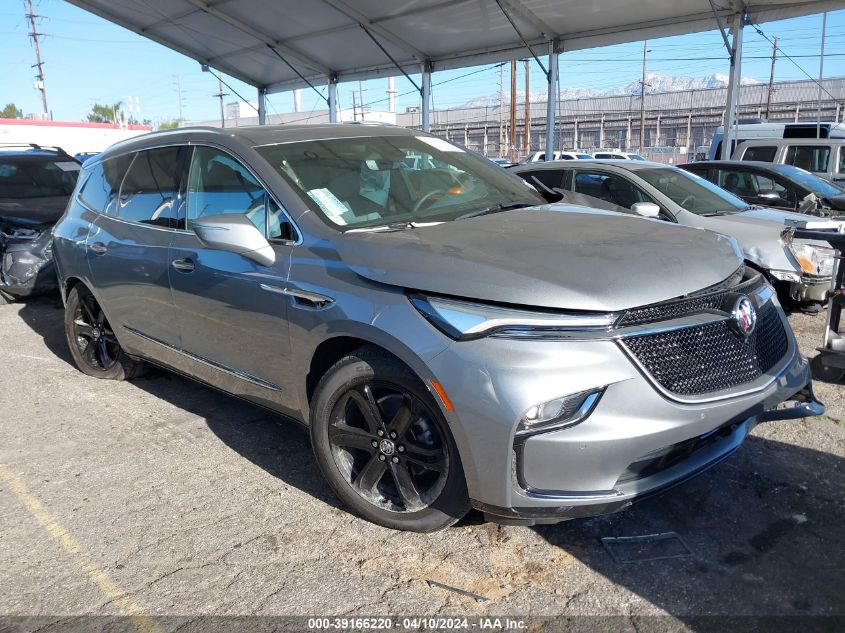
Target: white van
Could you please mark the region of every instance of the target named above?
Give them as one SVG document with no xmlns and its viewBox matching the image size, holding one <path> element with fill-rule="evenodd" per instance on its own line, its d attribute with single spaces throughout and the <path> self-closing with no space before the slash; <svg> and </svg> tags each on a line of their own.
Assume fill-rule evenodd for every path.
<svg viewBox="0 0 845 633">
<path fill-rule="evenodd" d="M 833 138 L 845 139 L 845 125 L 833 122 L 823 122 L 819 125 L 815 122 L 786 123 L 782 122 L 750 122 L 737 124 L 734 129 L 734 137 L 731 142 L 731 151 L 728 156 L 732 156 L 739 144 L 745 141 L 761 139 L 815 139 L 818 133 L 822 139 Z M 720 126 L 715 131 L 707 157 L 710 160 L 721 160 L 722 141 L 724 136 L 724 127 Z"/>
<path fill-rule="evenodd" d="M 792 165 L 810 172 L 837 184 L 845 184 L 845 139 L 817 139 L 763 139 L 743 142 L 738 145 L 732 156 L 733 160 L 758 161 Z"/>
</svg>

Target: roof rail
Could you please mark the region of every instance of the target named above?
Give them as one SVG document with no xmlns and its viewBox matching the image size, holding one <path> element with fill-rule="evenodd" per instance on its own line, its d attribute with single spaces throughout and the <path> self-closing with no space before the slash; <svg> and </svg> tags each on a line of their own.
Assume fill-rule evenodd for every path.
<svg viewBox="0 0 845 633">
<path fill-rule="evenodd" d="M 51 151 L 60 155 L 69 156 L 69 154 L 62 148 L 58 146 L 51 146 L 41 145 L 34 143 L 0 143 L 0 148 L 9 148 L 13 147 L 22 148 L 26 148 L 45 151 Z"/>
</svg>

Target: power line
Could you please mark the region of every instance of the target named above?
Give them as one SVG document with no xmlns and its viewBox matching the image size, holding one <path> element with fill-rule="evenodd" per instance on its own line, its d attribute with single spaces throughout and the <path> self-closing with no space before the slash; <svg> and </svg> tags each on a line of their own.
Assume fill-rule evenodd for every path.
<svg viewBox="0 0 845 633">
<path fill-rule="evenodd" d="M 787 54 L 777 45 L 776 41 L 771 40 L 761 29 L 758 25 L 752 24 L 751 25 L 759 35 L 765 39 L 778 51 L 804 74 L 807 78 L 815 83 L 819 87 L 820 91 L 823 91 L 835 101 L 838 101 L 837 97 L 824 88 L 821 82 L 808 73 L 804 68 L 793 59 L 793 57 Z M 838 56 L 842 54 L 830 54 L 826 56 Z M 811 57 L 819 57 L 819 55 L 814 55 Z"/>
</svg>

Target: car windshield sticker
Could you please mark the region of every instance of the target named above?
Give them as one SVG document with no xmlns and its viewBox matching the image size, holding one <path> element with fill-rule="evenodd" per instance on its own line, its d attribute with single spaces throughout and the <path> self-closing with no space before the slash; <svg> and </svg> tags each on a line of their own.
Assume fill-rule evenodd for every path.
<svg viewBox="0 0 845 633">
<path fill-rule="evenodd" d="M 321 208 L 330 220 L 339 225 L 344 225 L 348 223 L 342 216 L 350 210 L 329 190 L 324 188 L 309 190 L 307 193 Z"/>
<path fill-rule="evenodd" d="M 442 139 L 435 137 L 417 136 L 416 139 L 434 148 L 444 152 L 454 152 L 463 153 L 464 150 Z"/>
<path fill-rule="evenodd" d="M 64 171 L 79 171 L 80 167 L 77 163 L 68 161 L 64 162 L 58 162 L 54 163 L 57 167 Z"/>
</svg>

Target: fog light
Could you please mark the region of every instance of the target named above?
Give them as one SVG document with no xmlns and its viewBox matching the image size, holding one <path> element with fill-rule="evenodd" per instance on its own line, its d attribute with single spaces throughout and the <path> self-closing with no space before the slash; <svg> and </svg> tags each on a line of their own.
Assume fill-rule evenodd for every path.
<svg viewBox="0 0 845 633">
<path fill-rule="evenodd" d="M 518 436 L 544 431 L 554 430 L 577 424 L 587 417 L 592 411 L 604 390 L 603 387 L 564 396 L 533 406 L 526 410 L 519 423 L 516 432 Z"/>
</svg>

